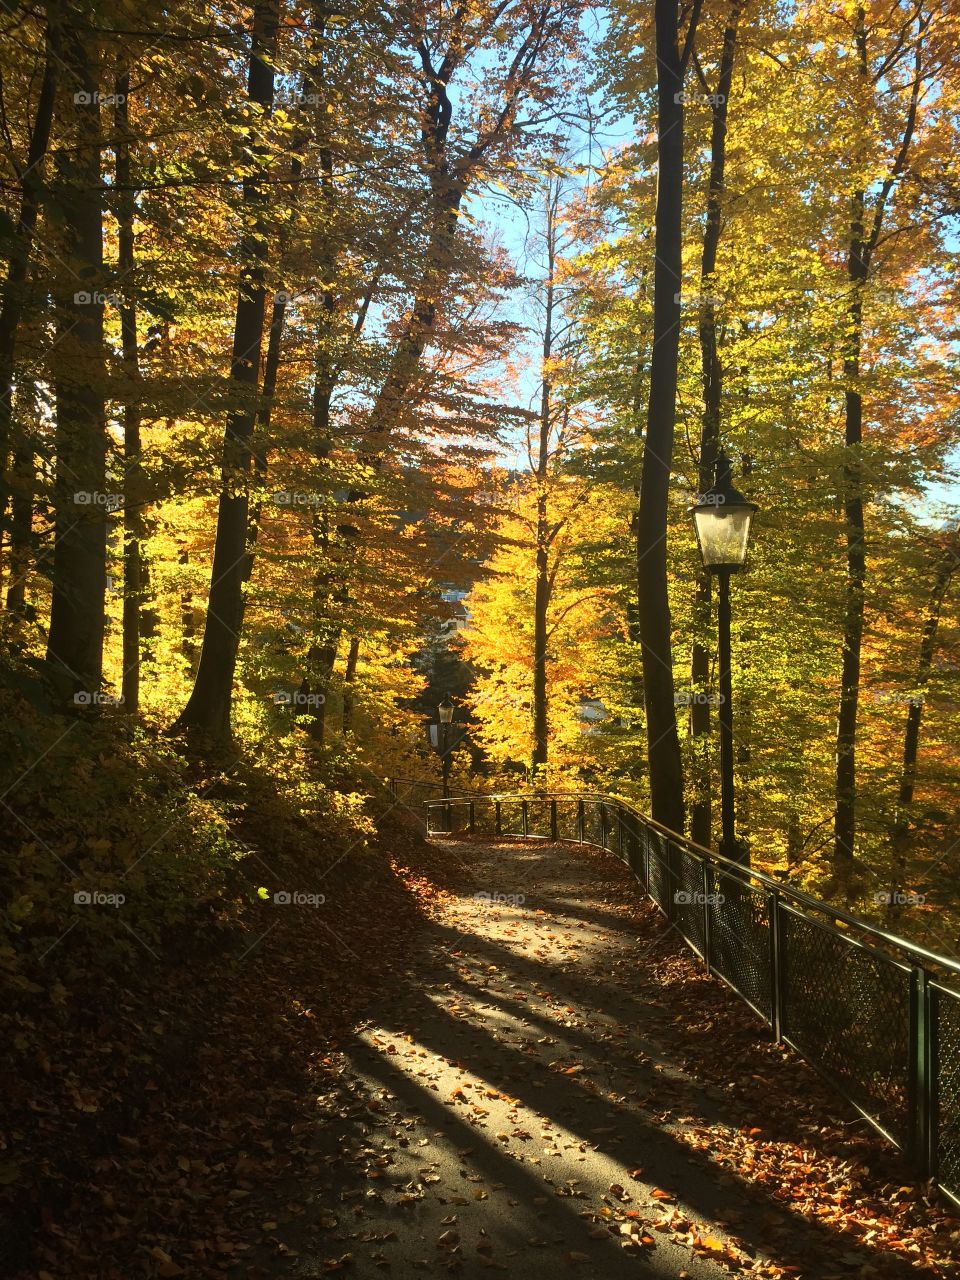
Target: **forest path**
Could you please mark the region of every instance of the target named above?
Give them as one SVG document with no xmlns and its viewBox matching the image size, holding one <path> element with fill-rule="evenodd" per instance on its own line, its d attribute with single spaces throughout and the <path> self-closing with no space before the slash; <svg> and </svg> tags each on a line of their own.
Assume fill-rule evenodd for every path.
<svg viewBox="0 0 960 1280">
<path fill-rule="evenodd" d="M 567 1275 L 705 1277 L 744 1273 L 812 1277 L 930 1275 L 888 1248 L 878 1250 L 831 1207 L 852 1163 L 871 1159 L 872 1143 L 852 1121 L 827 1121 L 831 1103 L 808 1070 L 770 1042 L 768 1033 L 690 955 L 615 859 L 597 850 L 537 842 L 449 841 L 443 846 L 462 867 L 463 886 L 428 927 L 396 990 L 386 991 L 352 1041 L 330 1060 L 313 1153 L 324 1172 L 297 1225 L 284 1229 L 294 1276 L 504 1272 L 529 1278 Z M 883 1211 L 883 1175 L 874 1171 L 876 1204 L 859 1192 L 865 1220 Z M 304 1204 L 303 1188 L 290 1187 L 290 1197 Z"/>
</svg>

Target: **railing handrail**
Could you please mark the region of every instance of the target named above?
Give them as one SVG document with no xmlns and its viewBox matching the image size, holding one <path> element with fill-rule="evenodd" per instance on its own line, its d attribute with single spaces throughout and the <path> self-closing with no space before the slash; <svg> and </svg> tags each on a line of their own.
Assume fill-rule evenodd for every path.
<svg viewBox="0 0 960 1280">
<path fill-rule="evenodd" d="M 389 790 L 394 783 L 403 783 L 434 788 L 442 791 L 442 782 L 431 779 L 416 779 L 404 777 L 400 775 L 391 775 L 383 780 Z M 458 797 L 448 797 L 451 802 L 455 799 L 466 800 L 480 798 L 486 798 L 490 793 L 478 791 L 474 792 L 461 792 Z M 442 801 L 444 797 L 437 797 Z"/>
<path fill-rule="evenodd" d="M 492 801 L 548 801 L 557 799 L 591 801 L 620 806 L 649 827 L 719 869 L 753 881 L 810 911 L 815 911 L 864 932 L 927 965 L 932 964 L 960 976 L 960 962 L 931 951 L 898 935 L 877 927 L 867 921 L 768 874 L 754 869 L 698 844 L 639 811 L 633 804 L 618 797 L 598 792 L 570 792 L 552 791 L 519 793 L 462 793 L 458 796 L 426 800 L 427 808 L 438 806 L 475 802 L 478 797 Z"/>
</svg>

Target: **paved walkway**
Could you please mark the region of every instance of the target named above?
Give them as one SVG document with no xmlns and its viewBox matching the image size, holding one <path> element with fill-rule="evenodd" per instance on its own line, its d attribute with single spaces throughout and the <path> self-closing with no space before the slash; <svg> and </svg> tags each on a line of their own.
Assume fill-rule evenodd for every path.
<svg viewBox="0 0 960 1280">
<path fill-rule="evenodd" d="M 821 1167 L 823 1180 L 844 1176 L 842 1160 L 829 1152 L 829 1123 L 807 1141 L 755 1111 L 757 1093 L 786 1098 L 812 1076 L 768 1043 L 762 1050 L 774 1074 L 743 1096 L 735 1081 L 724 1087 L 725 1019 L 740 1020 L 741 1040 L 763 1043 L 764 1031 L 731 1009 L 732 998 L 714 981 L 699 976 L 662 918 L 625 881 L 621 866 L 597 851 L 544 843 L 448 843 L 449 856 L 465 863 L 464 888 L 432 926 L 397 990 L 387 992 L 350 1047 L 330 1063 L 330 1092 L 322 1097 L 316 1156 L 328 1176 L 314 1192 L 295 1250 L 294 1274 L 312 1277 L 341 1269 L 354 1276 L 505 1272 L 531 1280 L 575 1274 L 614 1280 L 622 1276 L 719 1277 L 746 1270 L 758 1275 L 813 1277 L 927 1275 L 856 1235 L 838 1236 L 836 1225 L 791 1207 L 791 1192 L 752 1173 L 751 1144 L 759 1133 Z M 720 1056 L 712 1071 L 690 1075 L 690 1043 L 703 1055 Z M 670 965 L 693 967 L 695 981 L 665 982 Z"/>
</svg>

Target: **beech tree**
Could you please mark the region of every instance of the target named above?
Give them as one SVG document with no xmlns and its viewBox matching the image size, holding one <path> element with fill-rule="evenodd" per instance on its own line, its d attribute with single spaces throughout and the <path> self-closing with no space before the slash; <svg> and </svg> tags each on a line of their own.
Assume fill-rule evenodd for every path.
<svg viewBox="0 0 960 1280">
<path fill-rule="evenodd" d="M 46 657 L 48 666 L 65 701 L 72 693 L 87 702 L 100 693 L 103 676 L 104 600 L 106 585 L 107 507 L 123 499 L 111 493 L 107 480 L 104 318 L 105 298 L 101 102 L 104 79 L 100 53 L 91 26 L 91 9 L 73 8 L 61 25 L 59 93 L 63 121 L 57 145 L 48 212 L 57 240 L 60 266 L 55 279 L 56 337 L 51 353 L 56 419 L 55 539 L 52 557 L 52 595 Z"/>
<path fill-rule="evenodd" d="M 639 635 L 642 657 L 652 816 L 675 832 L 684 830 L 684 785 L 676 712 L 670 609 L 667 586 L 668 497 L 673 454 L 680 337 L 680 302 L 682 283 L 682 209 L 684 174 L 684 120 L 683 89 L 701 5 L 694 0 L 685 34 L 681 33 L 678 0 L 655 0 L 655 44 L 657 68 L 657 138 L 658 178 L 654 236 L 654 305 L 646 424 L 636 523 Z"/>
</svg>

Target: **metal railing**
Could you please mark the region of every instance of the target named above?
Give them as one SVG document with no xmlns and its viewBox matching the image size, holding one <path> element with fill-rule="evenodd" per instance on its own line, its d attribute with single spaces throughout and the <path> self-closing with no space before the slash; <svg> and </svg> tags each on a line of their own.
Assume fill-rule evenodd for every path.
<svg viewBox="0 0 960 1280">
<path fill-rule="evenodd" d="M 572 840 L 612 851 L 630 868 L 646 892 L 712 972 L 721 978 L 770 1026 L 777 1040 L 791 1046 L 837 1089 L 879 1133 L 905 1153 L 921 1177 L 935 1179 L 948 1198 L 960 1205 L 960 964 L 911 943 L 763 873 L 731 861 L 672 832 L 619 799 L 599 795 L 549 794 L 466 796 L 426 801 L 428 832 Z"/>
<path fill-rule="evenodd" d="M 430 792 L 434 793 L 434 798 L 442 799 L 443 783 L 428 779 L 411 778 L 394 775 L 384 780 L 388 792 L 398 804 L 420 816 L 420 810 L 425 817 L 427 807 L 431 802 Z M 461 793 L 456 799 L 467 800 L 486 793 Z"/>
</svg>

